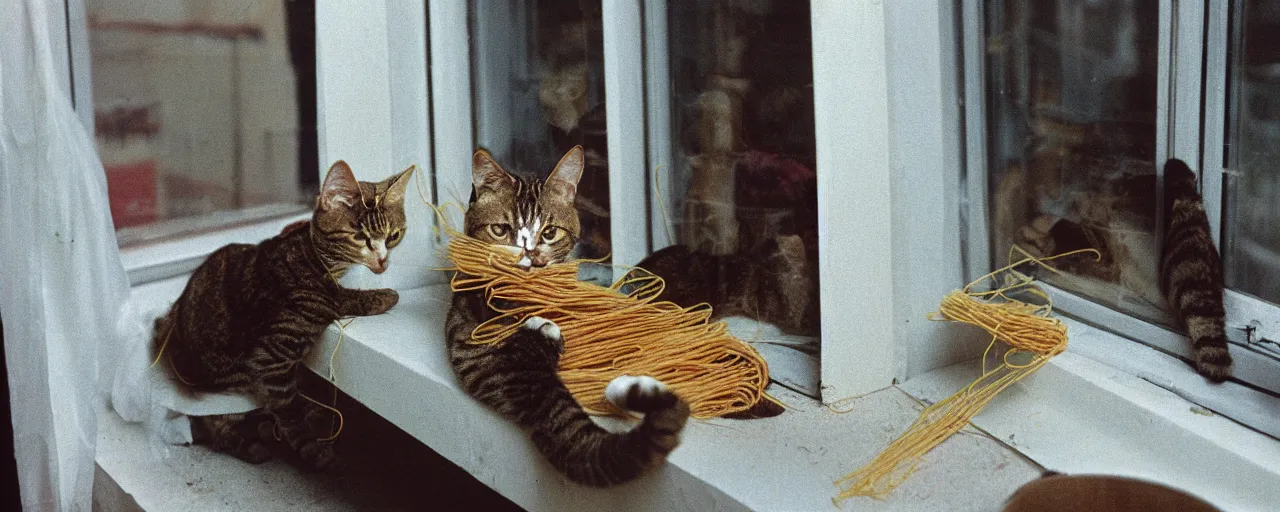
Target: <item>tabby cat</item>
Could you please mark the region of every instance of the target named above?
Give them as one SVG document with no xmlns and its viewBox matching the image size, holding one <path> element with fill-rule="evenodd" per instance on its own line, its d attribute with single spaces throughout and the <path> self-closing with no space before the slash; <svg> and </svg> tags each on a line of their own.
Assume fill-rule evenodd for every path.
<svg viewBox="0 0 1280 512">
<path fill-rule="evenodd" d="M 1195 349 L 1196 370 L 1211 381 L 1221 382 L 1229 377 L 1232 360 L 1229 354 L 1224 328 L 1225 312 L 1223 301 L 1224 290 L 1221 261 L 1213 240 L 1201 196 L 1197 192 L 1196 176 L 1185 163 L 1177 159 L 1170 159 L 1165 166 L 1165 233 L 1161 267 L 1160 284 L 1170 308 L 1185 327 Z"/>
<path fill-rule="evenodd" d="M 489 345 L 469 344 L 473 328 L 497 314 L 488 307 L 482 290 L 454 293 L 446 324 L 450 361 L 463 388 L 474 397 L 531 432 L 534 444 L 547 460 L 571 480 L 593 486 L 608 486 L 631 480 L 659 465 L 678 444 L 678 437 L 689 415 L 689 406 L 660 382 L 650 377 L 621 376 L 608 384 L 605 397 L 620 408 L 646 414 L 642 422 L 628 433 L 611 433 L 598 426 L 582 409 L 556 374 L 564 343 L 557 324 L 532 316 L 516 334 L 500 343 Z M 522 253 L 521 265 L 539 267 L 565 260 L 581 235 L 578 215 L 573 205 L 577 184 L 585 166 L 582 147 L 574 147 L 563 157 L 545 180 L 513 176 L 504 170 L 482 149 L 473 156 L 473 189 L 465 219 L 465 234 L 491 243 L 511 246 Z"/>
<path fill-rule="evenodd" d="M 405 235 L 404 195 L 413 167 L 378 183 L 357 182 L 347 163 L 340 161 L 331 166 L 321 188 L 312 220 L 287 227 L 281 234 L 255 245 L 233 244 L 219 249 L 194 271 L 184 291 L 166 315 L 156 321 L 152 345 L 173 377 L 193 392 L 240 391 L 252 395 L 264 408 L 250 413 L 192 418 L 192 438 L 254 464 L 270 458 L 263 436 L 279 433 L 309 466 L 320 470 L 334 460 L 332 445 L 321 442 L 309 423 L 322 413 L 297 393 L 298 365 L 326 327 L 339 317 L 377 315 L 396 305 L 399 295 L 392 289 L 364 290 L 342 288 L 336 281 L 351 265 L 364 265 L 377 274 L 386 270 L 389 252 Z"/>
</svg>

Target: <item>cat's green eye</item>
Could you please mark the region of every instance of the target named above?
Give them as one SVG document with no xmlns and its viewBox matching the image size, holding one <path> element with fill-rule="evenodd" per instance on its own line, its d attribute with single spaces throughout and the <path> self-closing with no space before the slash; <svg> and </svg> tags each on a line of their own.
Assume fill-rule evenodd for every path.
<svg viewBox="0 0 1280 512">
<path fill-rule="evenodd" d="M 510 227 L 506 224 L 490 224 L 488 227 L 489 232 L 493 237 L 498 238 L 504 238 L 508 235 L 510 231 Z"/>
<path fill-rule="evenodd" d="M 391 247 L 395 245 L 400 241 L 403 231 L 404 230 L 397 230 L 389 235 L 386 240 L 387 247 Z"/>
<path fill-rule="evenodd" d="M 560 234 L 561 229 L 554 227 L 548 227 L 542 231 L 541 236 L 542 240 L 546 243 L 550 243 L 558 239 Z"/>
</svg>

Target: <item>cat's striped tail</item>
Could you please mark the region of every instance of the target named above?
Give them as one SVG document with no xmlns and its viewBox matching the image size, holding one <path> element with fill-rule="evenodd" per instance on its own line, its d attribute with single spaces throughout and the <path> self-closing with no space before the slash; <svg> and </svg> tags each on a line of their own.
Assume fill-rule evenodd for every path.
<svg viewBox="0 0 1280 512">
<path fill-rule="evenodd" d="M 554 390 L 557 397 L 549 415 L 533 428 L 533 442 L 550 462 L 573 481 L 592 486 L 609 486 L 629 481 L 659 466 L 679 443 L 679 435 L 690 414 L 689 406 L 659 381 L 650 377 L 621 376 L 612 380 L 605 390 L 606 398 L 620 408 L 645 414 L 642 422 L 626 433 L 612 433 L 595 424 L 565 388 Z"/>
<path fill-rule="evenodd" d="M 1213 240 L 1201 197 L 1198 193 L 1196 176 L 1185 163 L 1177 159 L 1171 159 L 1166 163 L 1164 171 L 1165 189 L 1164 205 L 1165 221 L 1164 244 L 1162 254 L 1160 284 L 1171 310 L 1185 327 L 1194 347 L 1197 371 L 1210 380 L 1220 382 L 1229 378 L 1232 361 L 1228 351 L 1224 326 L 1223 281 L 1220 257 Z"/>
<path fill-rule="evenodd" d="M 522 328 L 498 345 L 469 344 L 476 321 L 467 302 L 479 296 L 456 294 L 447 324 L 451 363 L 462 387 L 479 401 L 493 408 L 503 416 L 532 431 L 532 439 L 536 447 L 553 466 L 573 481 L 592 486 L 609 486 L 632 480 L 660 465 L 679 442 L 679 436 L 690 414 L 690 407 L 662 383 L 650 377 L 618 376 L 606 386 L 605 397 L 619 408 L 644 414 L 644 419 L 628 432 L 616 433 L 602 428 L 585 412 L 558 375 L 558 363 L 563 350 L 563 339 L 558 326 L 554 322 L 538 317 L 529 317 Z"/>
</svg>

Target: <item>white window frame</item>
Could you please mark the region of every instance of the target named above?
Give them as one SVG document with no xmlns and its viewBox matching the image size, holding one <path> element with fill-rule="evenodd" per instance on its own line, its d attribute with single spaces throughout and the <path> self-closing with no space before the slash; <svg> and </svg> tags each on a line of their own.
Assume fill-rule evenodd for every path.
<svg viewBox="0 0 1280 512">
<path fill-rule="evenodd" d="M 957 344 L 954 331 L 923 319 L 946 293 L 961 285 L 958 191 L 962 171 L 960 143 L 953 135 L 959 128 L 952 7 L 943 4 L 926 8 L 923 19 L 918 8 L 869 2 L 843 3 L 814 1 L 811 10 L 815 61 L 814 67 L 820 246 L 821 299 L 825 311 L 842 311 L 823 317 L 821 356 L 821 397 L 826 403 L 863 395 L 937 368 L 972 357 L 981 347 L 979 339 L 969 336 Z M 666 246 L 672 218 L 663 216 L 651 180 L 656 178 L 666 201 L 674 197 L 679 187 L 671 181 L 670 103 L 665 0 L 603 0 L 602 5 L 610 185 L 611 240 L 615 265 L 635 264 L 652 250 Z M 465 200 L 470 190 L 470 155 L 474 147 L 472 116 L 472 51 L 467 37 L 469 5 L 463 0 L 430 3 L 432 98 L 437 187 L 442 200 Z M 887 42 L 911 59 L 887 61 Z M 479 72 L 490 73 L 502 63 L 483 62 Z M 918 213 L 927 212 L 930 222 L 919 222 Z M 917 97 L 929 98 L 923 107 Z"/>
<path fill-rule="evenodd" d="M 341 158 L 350 163 L 359 180 L 377 180 L 415 164 L 420 168 L 415 179 L 429 200 L 434 200 L 428 107 L 425 7 L 418 3 L 381 0 L 360 5 L 317 1 L 316 29 L 318 144 L 321 168 L 314 171 L 322 178 L 330 162 Z M 219 227 L 208 232 L 189 234 L 121 249 L 122 260 L 134 286 L 191 272 L 211 252 L 228 243 L 255 243 L 276 234 L 289 223 L 311 217 L 309 211 L 266 220 Z M 430 235 L 434 217 L 421 203 L 416 190 L 411 190 L 406 206 L 409 223 L 425 236 L 408 237 L 397 252 L 397 263 L 383 277 L 357 271 L 347 282 L 353 286 L 389 286 L 409 289 L 444 279 L 419 270 L 438 263 Z M 78 115 L 91 134 L 93 130 L 91 63 L 84 0 L 66 0 L 68 56 L 69 81 Z"/>
<path fill-rule="evenodd" d="M 961 145 L 954 135 L 960 129 L 953 10 L 950 5 L 825 1 L 811 2 L 812 37 L 814 52 L 815 128 L 817 157 L 820 300 L 823 309 L 820 360 L 821 400 L 830 403 L 879 390 L 916 375 L 969 358 L 980 349 L 979 340 L 962 334 L 958 343 L 953 331 L 923 319 L 946 293 L 961 286 L 959 191 L 963 170 Z M 649 189 L 649 243 L 653 251 L 669 245 L 675 219 L 663 211 L 682 190 L 672 179 L 674 151 L 671 136 L 667 0 L 643 1 L 645 98 L 649 179 L 623 190 Z M 634 138 L 618 138 L 610 125 L 610 157 L 618 154 L 614 144 L 631 144 Z M 604 1 L 607 16 L 612 4 L 632 13 L 634 3 Z M 629 215 L 619 217 L 634 219 L 645 211 L 633 203 Z M 606 42 L 615 28 L 606 16 Z M 610 108 L 618 104 L 616 95 L 609 91 Z M 615 233 L 613 244 L 628 240 Z M 633 21 L 622 26 L 635 30 Z M 633 169 L 628 176 L 643 176 Z"/>
<path fill-rule="evenodd" d="M 1224 125 L 1226 102 L 1233 94 L 1226 87 L 1226 77 L 1231 65 L 1226 59 L 1232 37 L 1228 30 L 1229 23 L 1234 23 L 1242 31 L 1244 12 L 1236 12 L 1236 20 L 1229 20 L 1229 0 L 1209 0 L 1207 14 L 1209 21 L 1206 45 L 1210 50 L 1206 58 L 1205 83 L 1204 145 L 1202 187 L 1206 207 L 1219 247 L 1230 247 L 1230 236 L 1221 226 L 1226 218 L 1223 199 L 1226 189 L 1225 179 L 1231 170 L 1223 167 L 1223 150 L 1225 141 Z M 1271 365 L 1280 363 L 1280 347 L 1254 348 L 1260 338 L 1273 343 L 1280 343 L 1280 306 L 1228 288 L 1225 297 L 1229 339 L 1253 351 L 1262 351 L 1265 355 L 1265 365 L 1261 370 L 1274 377 L 1276 373 Z M 1280 376 L 1274 381 L 1262 386 L 1270 390 L 1280 392 Z M 1245 327 L 1253 327 L 1247 334 Z"/>
<path fill-rule="evenodd" d="M 1175 157 L 1182 159 L 1201 175 L 1203 196 L 1212 228 L 1222 248 L 1222 153 L 1227 37 L 1227 1 L 1211 1 L 1207 3 L 1160 1 L 1160 24 L 1157 81 L 1157 127 L 1168 126 L 1168 132 L 1157 136 L 1157 172 L 1161 174 L 1164 160 Z M 965 88 L 969 209 L 969 226 L 967 241 L 968 278 L 980 277 L 992 268 L 988 247 L 985 118 L 984 54 L 980 51 L 965 51 L 966 69 L 979 71 L 966 74 Z M 1280 392 L 1280 355 L 1245 345 L 1243 325 L 1255 325 L 1255 334 L 1273 340 L 1280 339 L 1280 308 L 1229 289 L 1225 294 L 1228 338 L 1233 342 L 1229 348 L 1235 361 L 1233 372 L 1235 378 L 1274 394 Z M 1057 310 L 1129 340 L 1141 343 L 1189 361 L 1195 358 L 1187 336 L 1110 308 L 1051 285 L 1043 285 L 1053 299 Z M 982 48 L 984 35 L 982 0 L 964 0 L 963 48 Z M 1196 397 L 1201 404 L 1232 417 L 1241 405 L 1227 393 L 1208 392 Z M 1205 110 L 1201 112 L 1201 80 L 1205 80 Z M 1277 435 L 1280 430 L 1261 425 L 1252 425 Z M 1249 415 L 1239 411 L 1239 418 Z"/>
<path fill-rule="evenodd" d="M 977 12 L 977 0 L 951 3 L 812 0 L 819 183 L 824 317 L 822 355 L 823 401 L 829 403 L 912 379 L 901 388 L 922 398 L 912 387 L 978 356 L 985 341 L 974 329 L 924 320 L 946 293 L 964 285 L 967 270 L 985 274 L 989 262 L 974 262 L 972 248 L 962 250 L 962 237 L 986 242 L 984 214 L 962 219 L 961 208 L 986 212 L 983 153 L 964 150 L 985 132 L 973 129 L 975 104 L 959 94 L 981 86 L 981 73 L 962 73 L 962 69 L 980 69 L 982 55 L 959 51 L 975 37 L 957 21 Z M 417 162 L 428 201 L 466 200 L 471 186 L 472 112 L 467 0 L 437 0 L 426 6 L 388 0 L 359 5 L 317 2 L 317 85 L 320 95 L 321 163 L 339 155 L 375 176 Z M 1262 453 L 1246 436 L 1229 436 L 1220 444 L 1212 435 L 1235 432 L 1219 418 L 1172 416 L 1186 404 L 1112 378 L 1113 369 L 1070 350 L 999 399 L 973 423 L 1001 438 L 1038 433 L 1057 457 L 1074 457 L 1085 471 L 1098 471 L 1099 463 L 1081 453 L 1118 446 L 1138 449 L 1125 467 L 1101 463 L 1101 469 L 1163 477 L 1171 473 L 1219 475 L 1223 459 L 1213 452 Z M 368 387 L 343 388 L 399 424 L 428 422 L 451 425 L 446 412 L 478 405 L 441 385 L 427 388 L 426 408 L 405 408 L 397 391 Z M 648 103 L 637 103 L 633 92 L 626 113 L 647 112 L 649 124 L 621 129 L 629 138 L 615 137 L 610 124 L 610 154 L 638 154 L 614 152 L 624 139 L 647 153 L 650 172 L 672 153 L 653 141 L 669 135 L 669 121 L 655 115 L 656 60 L 646 60 Z M 279 229 L 266 223 L 254 227 L 267 235 L 218 232 L 184 250 L 177 241 L 155 244 L 143 265 L 195 265 L 211 249 L 239 238 L 256 241 Z M 410 217 L 421 246 L 397 250 L 397 264 L 422 277 L 383 284 L 402 288 L 445 279 L 404 253 L 436 254 L 440 239 L 426 236 L 431 218 Z M 1106 416 L 1159 420 L 1174 433 L 1137 429 L 1113 428 L 1107 443 L 1079 436 L 1111 425 Z M 1187 432 L 1198 436 L 1194 455 L 1204 468 L 1183 466 L 1162 447 Z M 1072 402 L 1106 399 L 1105 413 L 1084 410 L 1064 427 L 1051 417 Z M 1029 426 L 1026 414 L 1000 414 L 1001 403 L 1038 403 L 1046 426 Z M 344 356 L 354 366 L 383 361 L 353 338 Z M 1280 473 L 1264 467 L 1247 475 L 1271 477 L 1270 481 L 1254 480 L 1246 498 L 1264 497 Z M 609 18 L 636 13 L 639 0 L 605 0 Z M 658 26 L 657 0 L 643 1 L 644 27 Z M 396 360 L 407 366 L 387 369 L 397 383 L 424 362 Z M 638 50 L 636 38 L 617 32 L 613 51 Z M 453 443 L 450 457 L 479 457 L 487 452 Z M 407 320 L 391 336 L 421 335 L 424 326 Z M 658 218 L 633 201 L 621 206 L 661 227 Z M 1043 463 L 1044 447 L 1017 445 L 1018 450 Z M 632 164 L 626 178 L 635 183 L 645 175 Z M 341 77 L 354 75 L 371 82 L 362 88 Z M 658 229 L 650 229 L 647 243 L 660 248 Z M 663 55 L 650 39 L 642 39 L 647 53 Z M 1110 341 L 1122 339 L 1110 333 L 1086 333 Z M 71 30 L 72 61 L 77 62 L 75 30 Z M 1126 369 L 1129 382 L 1141 377 L 1139 370 Z M 501 483 L 496 477 L 478 476 L 492 487 Z M 76 66 L 72 80 L 88 80 Z M 579 492 L 552 485 L 554 493 Z"/>
<path fill-rule="evenodd" d="M 962 209 L 985 212 L 984 152 L 968 150 L 983 137 L 981 101 L 957 97 L 957 91 L 981 90 L 982 74 L 959 72 L 982 64 L 955 47 L 959 36 L 969 45 L 982 36 L 955 23 L 978 13 L 978 1 L 967 0 L 958 6 L 868 2 L 845 4 L 815 0 L 812 5 L 821 250 L 822 301 L 824 314 L 821 377 L 824 403 L 865 394 L 974 356 L 982 339 L 923 318 L 944 295 L 987 269 L 985 215 L 959 216 Z M 317 74 L 320 162 L 345 158 L 362 178 L 369 179 L 418 163 L 417 184 L 430 202 L 465 201 L 470 189 L 470 155 L 473 149 L 471 69 L 466 0 L 444 0 L 426 6 L 383 0 L 359 7 L 321 2 L 317 6 Z M 669 97 L 659 93 L 666 69 L 665 0 L 605 0 L 607 68 L 611 171 L 611 209 L 649 222 L 613 225 L 616 263 L 632 263 L 665 244 L 664 219 L 636 190 L 649 187 L 651 175 L 670 191 Z M 122 250 L 135 285 L 189 272 L 211 251 L 227 243 L 258 241 L 306 214 Z M 421 272 L 439 264 L 439 237 L 408 237 L 396 258 L 403 275 L 353 277 L 351 285 L 408 289 L 445 281 L 442 273 Z M 1051 288 L 1063 310 L 1104 323 L 1119 319 L 1121 334 L 1183 357 L 1189 356 L 1186 338 Z M 89 84 L 87 37 L 82 0 L 68 0 L 72 24 L 69 53 L 72 83 Z M 1259 333 L 1280 332 L 1269 304 L 1228 291 L 1229 318 L 1258 318 Z M 411 227 L 422 234 L 436 227 L 431 212 L 409 200 Z M 1237 368 L 1247 373 L 1270 363 L 1244 353 L 1237 355 Z M 1225 20 L 1225 2 L 1211 2 L 1207 15 Z M 74 88 L 77 104 L 91 104 L 89 87 Z M 1221 187 L 1221 175 L 1208 174 L 1205 187 Z M 1171 97 L 1172 104 L 1199 104 L 1196 98 Z M 1194 162 L 1214 161 L 1197 153 L 1180 153 Z M 1204 120 L 1190 115 L 1197 125 L 1215 123 L 1210 110 Z M 1280 375 L 1261 384 L 1280 388 Z M 1210 37 L 1226 38 L 1210 23 Z M 1210 55 L 1209 67 L 1226 65 Z M 1190 13 L 1187 26 L 1201 26 Z M 1209 95 L 1225 93 L 1211 84 Z M 962 250 L 961 234 L 971 242 Z"/>
</svg>

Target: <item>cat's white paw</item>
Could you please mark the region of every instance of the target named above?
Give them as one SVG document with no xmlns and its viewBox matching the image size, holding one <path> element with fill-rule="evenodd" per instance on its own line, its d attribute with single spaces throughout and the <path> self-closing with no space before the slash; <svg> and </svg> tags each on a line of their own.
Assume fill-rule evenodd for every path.
<svg viewBox="0 0 1280 512">
<path fill-rule="evenodd" d="M 524 328 L 530 330 L 539 332 L 550 339 L 559 341 L 563 339 L 559 326 L 552 321 L 538 316 L 529 316 L 524 323 Z"/>
<path fill-rule="evenodd" d="M 635 410 L 636 402 L 648 402 L 659 396 L 667 394 L 668 390 L 666 385 L 653 377 L 621 375 L 610 381 L 604 392 L 606 399 L 617 407 L 626 410 Z"/>
</svg>

